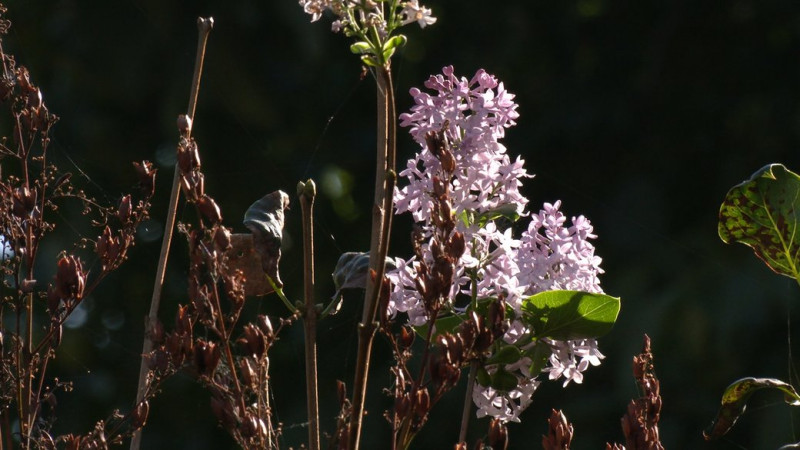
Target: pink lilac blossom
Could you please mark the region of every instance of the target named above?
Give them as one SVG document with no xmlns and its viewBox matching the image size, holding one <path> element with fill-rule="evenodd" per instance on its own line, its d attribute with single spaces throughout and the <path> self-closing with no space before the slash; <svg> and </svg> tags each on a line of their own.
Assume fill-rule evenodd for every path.
<svg viewBox="0 0 800 450">
<path fill-rule="evenodd" d="M 556 289 L 576 290 L 601 293 L 598 276 L 602 271 L 590 240 L 595 238 L 591 224 L 584 216 L 573 217 L 570 224 L 560 210 L 561 202 L 545 203 L 542 210 L 530 217 L 530 224 L 519 238 L 514 238 L 512 228 L 499 229 L 496 220 L 481 222 L 475 218 L 502 209 L 524 216 L 528 201 L 519 191 L 523 179 L 529 177 L 519 156 L 513 162 L 499 141 L 518 117 L 514 98 L 495 77 L 480 69 L 471 80 L 456 77 L 452 66 L 447 66 L 440 75 L 431 76 L 425 84 L 431 93 L 414 88 L 410 90 L 415 103 L 410 112 L 400 115 L 401 125 L 410 128 L 410 133 L 422 148 L 400 174 L 409 184 L 394 191 L 396 214 L 409 212 L 429 240 L 432 236 L 431 212 L 434 178 L 444 176 L 440 161 L 427 147 L 426 134 L 432 131 L 446 133 L 457 166 L 449 180 L 449 195 L 457 222 L 456 229 L 466 237 L 466 251 L 455 266 L 456 280 L 450 292 L 450 302 L 459 294 L 475 295 L 479 298 L 504 296 L 508 304 L 519 314 L 524 299 L 539 292 Z M 519 415 L 529 404 L 539 382 L 528 373 L 529 360 L 523 358 L 520 362 L 503 367 L 518 378 L 518 387 L 505 393 L 476 383 L 473 390 L 473 401 L 478 407 L 479 418 L 488 415 L 506 421 L 519 421 Z M 564 378 L 564 387 L 570 382 L 581 383 L 584 371 L 591 365 L 598 365 L 603 358 L 594 339 L 576 341 L 545 340 L 553 351 L 545 371 L 551 380 Z M 397 269 L 387 274 L 394 286 L 388 310 L 391 314 L 406 313 L 412 325 L 423 325 L 428 319 L 415 283 L 418 261 L 413 257 L 408 260 L 397 259 Z M 514 320 L 504 338 L 507 344 L 527 345 L 518 341 L 531 332 L 520 321 Z M 421 246 L 422 256 L 429 264 L 432 260 L 429 242 Z M 485 367 L 491 374 L 498 369 L 497 365 Z"/>
<path fill-rule="evenodd" d="M 430 220 L 431 200 L 428 194 L 433 190 L 432 177 L 440 171 L 440 162 L 427 147 L 424 136 L 429 132 L 444 130 L 451 144 L 457 167 L 455 176 L 451 183 L 451 197 L 457 216 L 464 211 L 481 213 L 506 205 L 513 205 L 518 213 L 522 213 L 528 201 L 519 191 L 521 179 L 528 176 L 519 157 L 512 163 L 503 145 L 498 142 L 505 134 L 505 128 L 513 126 L 518 115 L 514 95 L 507 92 L 501 82 L 481 69 L 471 80 L 455 77 L 452 66 L 443 68 L 443 74 L 430 77 L 424 86 L 435 91 L 435 96 L 412 87 L 411 91 L 415 104 L 409 113 L 400 114 L 401 126 L 410 127 L 410 133 L 423 148 L 399 175 L 410 180 L 408 185 L 395 191 L 396 213 L 410 212 L 417 223 Z"/>
</svg>

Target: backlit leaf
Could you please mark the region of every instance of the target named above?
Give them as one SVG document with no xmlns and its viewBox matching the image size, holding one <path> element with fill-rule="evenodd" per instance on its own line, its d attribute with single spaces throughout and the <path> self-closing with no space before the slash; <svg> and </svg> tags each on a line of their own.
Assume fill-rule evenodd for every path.
<svg viewBox="0 0 800 450">
<path fill-rule="evenodd" d="M 734 187 L 728 192 L 720 209 L 718 231 L 721 239 L 727 243 L 739 242 L 752 248 L 756 255 L 766 263 L 768 267 L 777 273 L 797 279 L 800 259 L 800 235 L 798 227 L 800 223 L 800 177 L 780 164 L 771 164 L 759 170 L 748 180 Z"/>
</svg>

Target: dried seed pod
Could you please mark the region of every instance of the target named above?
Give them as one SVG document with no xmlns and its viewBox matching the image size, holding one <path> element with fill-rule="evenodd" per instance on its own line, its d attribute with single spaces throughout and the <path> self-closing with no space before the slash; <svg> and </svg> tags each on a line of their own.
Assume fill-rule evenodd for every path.
<svg viewBox="0 0 800 450">
<path fill-rule="evenodd" d="M 401 348 L 406 349 L 410 348 L 414 341 L 415 337 L 415 332 L 407 325 L 402 327 L 398 337 L 398 343 L 400 344 Z"/>
<path fill-rule="evenodd" d="M 272 341 L 274 339 L 273 328 L 271 323 L 269 319 L 266 315 L 258 315 L 256 323 L 260 331 L 264 334 L 268 341 Z"/>
<path fill-rule="evenodd" d="M 203 216 L 213 224 L 220 224 L 222 220 L 221 210 L 217 204 L 212 198 L 205 194 L 198 199 L 197 204 L 198 208 Z"/>
<path fill-rule="evenodd" d="M 55 292 L 63 299 L 74 299 L 77 303 L 82 299 L 85 285 L 85 276 L 80 259 L 71 255 L 62 256 L 58 261 L 57 266 L 57 271 L 55 279 Z"/>
<path fill-rule="evenodd" d="M 219 362 L 221 355 L 220 348 L 216 343 L 206 341 L 202 339 L 197 339 L 194 348 L 194 363 L 196 368 L 201 376 L 212 376 Z"/>
<path fill-rule="evenodd" d="M 149 413 L 149 405 L 148 401 L 144 400 L 135 407 L 131 414 L 131 426 L 135 429 L 139 429 L 143 427 L 146 423 L 147 418 Z"/>
<path fill-rule="evenodd" d="M 201 167 L 200 158 L 196 142 L 192 139 L 187 140 L 183 138 L 177 148 L 177 161 L 180 171 L 185 174 Z"/>
<path fill-rule="evenodd" d="M 248 358 L 242 358 L 239 362 L 239 367 L 242 378 L 244 384 L 252 388 L 254 388 L 258 380 L 255 369 L 253 365 Z"/>
<path fill-rule="evenodd" d="M 251 324 L 247 324 L 244 328 L 243 333 L 243 337 L 237 341 L 249 355 L 253 355 L 256 359 L 260 359 L 265 353 L 267 348 L 264 334 L 259 329 L 259 328 Z"/>
<path fill-rule="evenodd" d="M 151 162 L 145 160 L 140 163 L 138 162 L 133 162 L 135 170 L 139 179 L 139 186 L 144 196 L 148 197 L 148 198 L 153 196 L 155 187 L 155 178 L 157 171 L 153 166 Z"/>
<path fill-rule="evenodd" d="M 493 450 L 505 450 L 508 446 L 508 434 L 506 426 L 498 419 L 492 419 L 490 423 L 488 435 L 489 445 Z"/>
<path fill-rule="evenodd" d="M 117 216 L 121 223 L 125 224 L 129 222 L 132 212 L 131 195 L 124 195 L 121 200 L 117 212 Z"/>
<path fill-rule="evenodd" d="M 347 396 L 346 385 L 343 381 L 339 380 L 336 380 L 337 388 L 337 397 L 340 405 L 344 405 L 347 400 L 348 400 Z"/>
<path fill-rule="evenodd" d="M 178 116 L 177 122 L 177 126 L 180 134 L 184 136 L 188 136 L 191 131 L 192 127 L 192 119 L 186 115 L 182 114 Z"/>
<path fill-rule="evenodd" d="M 463 254 L 465 252 L 466 246 L 464 234 L 456 230 L 450 237 L 446 245 L 446 252 L 448 256 L 454 260 L 459 259 Z"/>
<path fill-rule="evenodd" d="M 415 412 L 418 418 L 424 418 L 427 414 L 430 409 L 430 395 L 427 388 L 423 387 L 416 390 L 415 401 Z"/>
<path fill-rule="evenodd" d="M 189 305 L 185 306 L 179 306 L 175 321 L 175 333 L 178 334 L 192 335 L 192 326 L 190 314 L 189 309 Z"/>
<path fill-rule="evenodd" d="M 223 252 L 229 250 L 231 247 L 231 233 L 229 229 L 223 226 L 218 226 L 214 234 L 214 243 L 218 250 Z"/>
</svg>

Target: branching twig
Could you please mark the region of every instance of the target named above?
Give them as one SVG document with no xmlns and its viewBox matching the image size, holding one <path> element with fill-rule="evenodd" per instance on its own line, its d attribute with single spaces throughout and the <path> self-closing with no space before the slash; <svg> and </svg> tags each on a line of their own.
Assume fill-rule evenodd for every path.
<svg viewBox="0 0 800 450">
<path fill-rule="evenodd" d="M 376 329 L 375 320 L 378 304 L 379 288 L 385 272 L 385 258 L 387 257 L 392 215 L 392 200 L 395 178 L 395 157 L 396 115 L 390 66 L 376 68 L 378 100 L 378 128 L 376 177 L 370 252 L 370 272 L 375 274 L 374 279 L 368 276 L 362 319 L 358 326 L 358 349 L 353 396 L 353 406 L 350 427 L 350 449 L 359 448 L 372 343 Z"/>
</svg>

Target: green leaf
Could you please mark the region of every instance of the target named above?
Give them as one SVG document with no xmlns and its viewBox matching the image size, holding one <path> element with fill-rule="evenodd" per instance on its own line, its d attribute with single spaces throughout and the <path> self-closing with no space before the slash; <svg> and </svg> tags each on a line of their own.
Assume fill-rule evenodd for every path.
<svg viewBox="0 0 800 450">
<path fill-rule="evenodd" d="M 399 48 L 405 45 L 408 39 L 403 35 L 397 35 L 392 37 L 384 43 L 383 48 L 384 53 L 389 50 L 393 51 L 397 48 Z"/>
<path fill-rule="evenodd" d="M 560 340 L 596 338 L 610 331 L 617 318 L 620 308 L 620 299 L 603 294 L 599 294 L 575 291 L 556 290 L 541 292 L 523 300 L 522 305 L 523 316 L 522 321 L 533 330 L 534 337 L 539 338 L 545 337 Z"/>
<path fill-rule="evenodd" d="M 476 380 L 480 385 L 485 387 L 490 385 L 491 381 L 491 376 L 488 372 L 484 366 L 480 366 L 477 371 L 476 376 Z"/>
<path fill-rule="evenodd" d="M 435 320 L 433 337 L 437 336 L 443 333 L 451 333 L 465 320 L 463 315 L 448 315 Z M 424 339 L 427 338 L 428 332 L 428 323 L 422 325 L 413 327 L 417 334 Z"/>
<path fill-rule="evenodd" d="M 540 374 L 546 365 L 548 360 L 552 353 L 552 348 L 546 342 L 539 340 L 534 346 L 534 347 L 526 351 L 525 354 L 531 361 L 528 371 L 530 376 L 534 377 Z"/>
<path fill-rule="evenodd" d="M 350 46 L 350 51 L 355 54 L 362 55 L 372 53 L 372 46 L 368 42 L 360 41 L 355 43 Z"/>
<path fill-rule="evenodd" d="M 518 386 L 518 380 L 516 376 L 501 367 L 499 367 L 495 373 L 491 375 L 491 381 L 490 386 L 496 390 L 504 392 L 508 392 L 514 389 Z"/>
<path fill-rule="evenodd" d="M 467 313 L 463 313 L 461 314 L 449 314 L 441 316 L 435 321 L 433 337 L 435 337 L 443 333 L 452 333 L 460 324 L 466 320 Z M 475 309 L 480 315 L 486 315 L 490 303 L 496 299 L 493 297 L 485 297 L 477 300 L 477 305 Z M 417 334 L 424 339 L 427 338 L 428 328 L 428 323 L 422 325 L 413 327 Z"/>
<path fill-rule="evenodd" d="M 706 440 L 717 439 L 727 433 L 734 425 L 737 420 L 745 411 L 747 402 L 755 391 L 766 388 L 778 389 L 784 393 L 786 402 L 793 406 L 800 406 L 800 396 L 791 385 L 780 380 L 768 378 L 744 378 L 736 381 L 727 387 L 722 397 L 722 405 L 716 417 L 707 430 L 703 434 Z"/>
<path fill-rule="evenodd" d="M 800 222 L 800 176 L 790 171 L 780 164 L 772 164 L 764 167 L 752 175 L 750 179 L 732 188 L 727 194 L 720 208 L 718 230 L 720 238 L 726 243 L 738 242 L 751 247 L 757 256 L 771 269 L 777 273 L 798 279 L 798 262 L 800 262 L 800 230 L 797 226 Z"/>
<path fill-rule="evenodd" d="M 518 361 L 522 356 L 521 350 L 513 344 L 504 344 L 490 357 L 486 360 L 486 364 L 512 364 Z"/>
<path fill-rule="evenodd" d="M 520 217 L 519 212 L 518 214 L 516 204 L 509 203 L 500 206 L 494 209 L 483 212 L 475 219 L 475 222 L 482 227 L 487 223 L 502 218 L 508 219 L 512 223 L 517 221 Z"/>
</svg>

